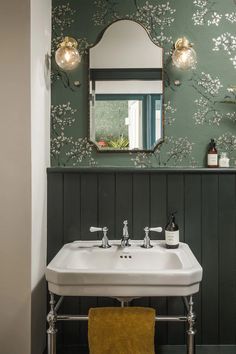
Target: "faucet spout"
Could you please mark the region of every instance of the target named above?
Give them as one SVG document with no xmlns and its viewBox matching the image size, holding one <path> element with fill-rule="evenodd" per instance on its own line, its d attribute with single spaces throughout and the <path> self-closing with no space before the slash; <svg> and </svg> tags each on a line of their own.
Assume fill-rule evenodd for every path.
<svg viewBox="0 0 236 354">
<path fill-rule="evenodd" d="M 121 246 L 122 248 L 127 247 L 131 246 L 130 245 L 129 241 L 130 239 L 128 229 L 128 222 L 126 219 L 123 223 L 123 233 L 121 241 Z"/>
</svg>

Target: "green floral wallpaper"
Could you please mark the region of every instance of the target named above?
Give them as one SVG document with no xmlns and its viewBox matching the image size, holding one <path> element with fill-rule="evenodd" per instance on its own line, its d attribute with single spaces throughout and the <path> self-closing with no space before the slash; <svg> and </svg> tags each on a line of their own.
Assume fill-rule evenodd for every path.
<svg viewBox="0 0 236 354">
<path fill-rule="evenodd" d="M 236 167 L 236 92 L 229 87 L 236 84 L 236 0 L 151 0 L 147 1 L 139 0 L 53 0 L 52 18 L 53 22 L 52 56 L 63 36 L 68 35 L 76 38 L 79 42 L 79 49 L 83 59 L 78 69 L 68 74 L 58 69 L 54 61 L 52 63 L 52 97 L 51 120 L 51 166 L 78 166 L 82 165 L 154 167 L 165 166 L 177 166 L 200 167 L 205 165 L 206 148 L 210 138 L 216 138 L 218 151 L 227 151 L 231 159 L 231 166 Z M 164 53 L 165 92 L 164 96 L 165 122 L 164 142 L 152 153 L 98 153 L 87 139 L 88 124 L 87 65 L 87 48 L 96 41 L 101 31 L 114 20 L 123 18 L 137 20 L 145 26 L 156 43 L 164 48 Z M 177 38 L 184 35 L 193 43 L 199 59 L 195 71 L 181 72 L 174 69 L 170 59 L 173 44 Z"/>
</svg>

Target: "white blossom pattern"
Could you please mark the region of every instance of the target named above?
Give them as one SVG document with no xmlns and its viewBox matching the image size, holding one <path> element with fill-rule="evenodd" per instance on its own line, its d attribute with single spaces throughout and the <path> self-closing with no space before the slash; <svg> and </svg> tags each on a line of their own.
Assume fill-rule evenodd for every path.
<svg viewBox="0 0 236 354">
<path fill-rule="evenodd" d="M 204 25 L 204 19 L 208 12 L 207 7 L 207 1 L 205 0 L 196 0 L 192 3 L 198 8 L 195 13 L 194 13 L 192 17 L 194 25 L 198 25 L 200 26 Z"/>
<path fill-rule="evenodd" d="M 73 10 L 70 6 L 69 2 L 66 4 L 64 4 L 53 7 L 52 12 L 52 30 L 54 34 L 52 40 L 52 53 L 54 53 L 65 34 L 65 31 L 69 29 L 74 22 L 74 18 L 73 17 L 77 10 Z"/>
<path fill-rule="evenodd" d="M 236 123 L 236 111 L 234 112 L 227 112 L 225 115 L 226 119 L 230 120 L 231 121 Z"/>
<path fill-rule="evenodd" d="M 212 50 L 222 55 L 215 56 L 215 60 L 219 67 L 218 74 L 201 72 L 197 67 L 192 76 L 173 73 L 171 66 L 171 58 L 172 44 L 176 38 L 175 27 L 175 21 L 183 15 L 178 3 L 173 0 L 163 0 L 159 1 L 149 0 L 130 0 L 123 2 L 119 0 L 88 0 L 88 5 L 93 13 L 93 27 L 89 33 L 96 38 L 96 27 L 105 26 L 118 19 L 133 19 L 143 24 L 148 30 L 153 40 L 164 48 L 165 57 L 164 72 L 166 96 L 171 99 L 165 99 L 164 109 L 165 115 L 165 133 L 164 142 L 158 146 L 154 153 L 132 152 L 129 159 L 126 153 L 122 162 L 127 164 L 131 162 L 138 167 L 165 166 L 197 166 L 194 157 L 198 158 L 198 166 L 202 165 L 202 159 L 198 151 L 198 145 L 194 145 L 194 136 L 189 140 L 180 130 L 184 123 L 184 119 L 179 111 L 175 107 L 175 101 L 182 99 L 183 88 L 189 87 L 188 101 L 192 102 L 192 107 L 188 104 L 186 114 L 193 117 L 192 128 L 197 127 L 196 134 L 209 125 L 212 129 L 214 137 L 219 130 L 219 149 L 230 152 L 236 162 L 236 146 L 234 134 L 226 133 L 230 125 L 225 122 L 230 121 L 231 127 L 236 123 L 235 94 L 231 89 L 225 94 L 226 88 L 235 85 L 233 77 L 225 78 L 221 75 L 222 56 L 228 57 L 228 68 L 236 68 L 236 37 L 233 30 L 236 22 L 235 0 L 231 2 L 231 11 L 228 6 L 226 11 L 220 0 L 192 0 L 191 3 L 194 9 L 186 21 L 186 26 L 191 26 L 191 21 L 196 26 L 204 26 L 204 34 L 208 43 L 212 41 Z M 96 162 L 95 150 L 84 134 L 84 123 L 82 128 L 78 125 L 78 105 L 73 106 L 68 102 L 64 104 L 59 100 L 60 105 L 52 105 L 51 142 L 52 165 L 92 165 Z M 53 7 L 53 52 L 64 35 L 71 35 L 78 40 L 81 55 L 86 54 L 90 45 L 87 38 L 78 38 L 73 25 L 77 19 L 76 13 L 81 11 L 80 4 L 69 0 L 60 1 L 56 0 L 54 4 L 60 4 Z M 61 71 L 58 67 L 53 67 L 52 76 L 55 80 L 59 79 L 66 90 L 65 94 L 68 101 L 72 100 L 76 90 L 81 95 L 75 83 L 78 79 L 74 74 Z M 60 85 L 55 84 L 52 88 L 60 91 Z M 85 109 L 80 107 L 82 117 Z M 84 66 L 80 66 L 80 70 L 85 70 Z M 198 34 L 196 33 L 196 44 L 198 40 Z M 104 162 L 106 165 L 106 156 L 104 155 Z M 212 35 L 213 30 L 218 34 Z M 53 94 L 52 101 L 54 100 L 55 94 Z M 100 30 L 98 27 L 97 36 Z M 173 132 L 174 136 L 169 135 Z M 179 80 L 180 84 L 176 84 Z"/>
<path fill-rule="evenodd" d="M 77 12 L 70 7 L 70 3 L 69 2 L 66 4 L 64 4 L 53 7 L 52 12 L 52 17 L 53 21 L 52 24 L 52 28 L 55 32 L 56 31 L 60 30 L 61 33 L 63 33 L 65 29 L 66 29 L 71 26 L 71 24 L 74 22 L 73 15 Z"/>
<path fill-rule="evenodd" d="M 226 12 L 225 17 L 231 24 L 232 22 L 232 24 L 236 22 L 236 12 L 231 12 L 233 13 L 227 13 Z"/>
<path fill-rule="evenodd" d="M 218 26 L 220 23 L 222 18 L 222 14 L 216 13 L 218 12 L 212 10 L 215 4 L 214 2 L 205 0 L 194 0 L 193 3 L 196 8 L 196 12 L 193 14 L 192 18 L 194 25 L 202 26 L 205 24 L 209 25 L 207 26 L 213 25 Z"/>
<path fill-rule="evenodd" d="M 138 21 L 142 23 L 145 27 L 152 37 L 152 39 L 156 44 L 162 45 L 173 42 L 172 36 L 167 36 L 165 32 L 167 28 L 171 26 L 175 20 L 174 15 L 176 11 L 175 9 L 171 7 L 169 2 L 164 3 L 160 4 L 153 4 L 146 0 L 145 5 L 137 7 L 137 12 L 129 16 L 130 18 Z"/>
<path fill-rule="evenodd" d="M 66 103 L 68 104 L 51 105 L 51 117 L 52 129 L 55 130 L 59 128 L 60 128 L 60 130 L 64 131 L 65 127 L 71 127 L 75 121 L 75 117 L 74 116 L 76 112 L 77 114 L 77 109 L 73 109 L 70 102 Z"/>
<path fill-rule="evenodd" d="M 84 163 L 88 163 L 90 165 L 95 165 L 96 163 L 92 155 L 92 146 L 87 138 L 76 138 L 68 134 L 68 128 L 72 127 L 76 120 L 74 115 L 77 113 L 77 109 L 73 109 L 70 102 L 66 103 L 67 104 L 52 105 L 51 110 L 51 156 L 57 165 L 68 165 L 71 161 L 73 165 Z"/>
<path fill-rule="evenodd" d="M 94 14 L 93 15 L 93 22 L 95 26 L 107 25 L 109 24 L 116 19 L 120 18 L 119 17 L 115 9 L 117 2 L 113 0 L 95 0 L 94 2 L 94 6 L 96 10 Z"/>
<path fill-rule="evenodd" d="M 88 51 L 89 47 L 93 45 L 93 43 L 89 43 L 87 39 L 88 38 L 77 38 L 78 46 L 78 50 L 81 56 L 82 54 L 82 56 L 88 53 Z"/>
<path fill-rule="evenodd" d="M 144 168 L 151 167 L 152 165 L 152 154 L 150 153 L 143 152 L 139 152 L 137 153 L 130 153 L 131 159 L 131 160 L 134 164 L 134 166 L 140 168 Z"/>
<path fill-rule="evenodd" d="M 196 165 L 195 160 L 192 154 L 194 143 L 190 141 L 187 137 L 176 137 L 170 136 L 165 138 L 163 144 L 158 146 L 154 153 L 155 158 L 158 166 L 175 166 L 184 164 L 185 165 L 191 165 L 193 168 Z"/>
<path fill-rule="evenodd" d="M 174 165 L 175 166 L 182 163 L 185 160 L 191 158 L 192 151 L 193 149 L 194 143 L 190 141 L 188 137 L 182 137 L 178 138 L 174 137 L 170 136 L 172 137 L 167 137 L 165 142 L 167 146 L 171 146 L 170 147 L 167 152 L 167 157 L 168 157 L 164 163 L 164 165 L 170 165 L 170 163 Z"/>
<path fill-rule="evenodd" d="M 209 74 L 202 72 L 201 77 L 193 79 L 193 86 L 196 90 L 201 96 L 194 101 L 197 107 L 197 111 L 194 113 L 193 118 L 196 125 L 202 125 L 206 124 L 219 127 L 223 120 L 229 120 L 236 123 L 236 112 L 225 112 L 225 107 L 217 105 L 216 104 L 218 100 L 216 99 L 219 97 L 220 91 L 223 86 L 220 81 L 218 77 L 214 78 Z M 226 96 L 223 102 L 228 102 L 226 101 L 232 97 Z"/>
<path fill-rule="evenodd" d="M 216 12 L 214 12 L 211 16 L 211 17 L 207 22 L 207 24 L 208 26 L 213 25 L 219 26 L 220 20 L 221 22 L 222 15 L 221 15 Z"/>
<path fill-rule="evenodd" d="M 56 159 L 56 157 L 60 157 L 61 160 L 61 157 L 62 149 L 66 146 L 73 143 L 73 139 L 74 138 L 65 136 L 64 132 L 61 132 L 60 135 L 56 136 L 51 136 L 51 154 L 52 158 Z"/>
<path fill-rule="evenodd" d="M 73 143 L 70 149 L 66 154 L 66 155 L 70 161 L 71 160 L 73 165 L 75 166 L 84 162 L 88 162 L 89 165 L 92 166 L 96 165 L 96 162 L 92 155 L 93 151 L 93 145 L 90 143 L 86 137 L 82 138 L 78 138 L 77 140 L 73 140 Z"/>
<path fill-rule="evenodd" d="M 217 109 L 215 105 L 216 100 L 218 96 L 223 85 L 221 83 L 219 78 L 217 77 L 214 78 L 209 74 L 202 72 L 200 77 L 194 75 L 192 79 L 192 87 L 196 90 L 200 97 L 194 101 L 197 107 L 197 111 L 194 113 L 193 118 L 196 125 L 201 125 L 206 124 L 211 125 L 215 125 L 219 127 L 220 123 L 224 117 L 224 114 Z"/>
<path fill-rule="evenodd" d="M 214 97 L 218 95 L 220 90 L 223 86 L 221 83 L 219 78 L 217 76 L 215 79 L 209 74 L 202 72 L 201 75 L 201 77 L 198 83 L 199 86 L 203 87 L 206 93 Z"/>
<path fill-rule="evenodd" d="M 221 151 L 229 153 L 228 154 L 230 159 L 231 165 L 234 164 L 232 165 L 236 166 L 236 137 L 234 134 L 230 133 L 223 133 L 217 140 L 217 145 Z"/>
<path fill-rule="evenodd" d="M 213 51 L 219 51 L 222 49 L 228 53 L 229 55 L 233 54 L 231 53 L 236 50 L 236 36 L 233 36 L 231 33 L 227 32 L 223 34 L 216 38 L 213 38 L 213 41 L 215 45 L 213 49 Z"/>
<path fill-rule="evenodd" d="M 177 110 L 176 108 L 172 106 L 171 102 L 170 100 L 163 104 L 164 108 L 165 120 L 165 124 L 170 126 L 173 125 L 176 119 L 176 115 L 175 114 Z"/>
<path fill-rule="evenodd" d="M 230 60 L 232 63 L 235 69 L 236 67 L 236 54 L 235 56 L 230 58 Z"/>
<path fill-rule="evenodd" d="M 187 137 L 182 137 L 178 138 L 171 136 L 166 138 L 162 145 L 166 149 L 166 153 L 164 156 L 162 153 L 163 149 L 161 149 L 159 145 L 155 150 L 154 153 L 139 152 L 134 155 L 134 153 L 130 153 L 131 157 L 131 161 L 133 161 L 135 167 L 144 168 L 151 167 L 153 166 L 152 159 L 153 155 L 154 155 L 156 161 L 158 166 L 176 166 L 181 163 L 186 162 L 186 166 L 190 163 L 193 168 L 195 165 L 195 159 L 191 156 L 194 144 L 194 143 L 190 141 Z"/>
<path fill-rule="evenodd" d="M 195 100 L 195 103 L 197 107 L 197 111 L 194 113 L 193 118 L 195 122 L 196 125 L 202 125 L 206 123 L 210 125 L 215 125 L 219 127 L 220 123 L 223 118 L 223 115 L 216 110 L 215 108 L 208 104 L 210 102 L 202 97 L 199 97 L 201 98 Z"/>
<path fill-rule="evenodd" d="M 213 15 L 212 13 L 210 18 L 207 22 L 208 26 L 213 25 L 214 25 L 218 26 L 222 18 L 222 15 L 216 12 L 213 13 Z"/>
<path fill-rule="evenodd" d="M 213 51 L 217 51 L 224 50 L 230 57 L 230 62 L 231 60 L 235 69 L 236 67 L 236 56 L 232 56 L 233 54 L 236 50 L 236 36 L 235 36 L 228 32 L 226 32 L 216 38 L 213 38 L 214 45 L 213 50 Z"/>
</svg>

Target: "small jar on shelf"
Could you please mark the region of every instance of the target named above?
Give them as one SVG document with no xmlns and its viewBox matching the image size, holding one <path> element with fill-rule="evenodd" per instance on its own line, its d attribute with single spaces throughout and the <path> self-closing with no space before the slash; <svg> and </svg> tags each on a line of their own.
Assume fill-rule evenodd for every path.
<svg viewBox="0 0 236 354">
<path fill-rule="evenodd" d="M 229 159 L 226 152 L 222 152 L 220 156 L 219 163 L 219 167 L 222 168 L 228 168 L 229 166 Z"/>
</svg>

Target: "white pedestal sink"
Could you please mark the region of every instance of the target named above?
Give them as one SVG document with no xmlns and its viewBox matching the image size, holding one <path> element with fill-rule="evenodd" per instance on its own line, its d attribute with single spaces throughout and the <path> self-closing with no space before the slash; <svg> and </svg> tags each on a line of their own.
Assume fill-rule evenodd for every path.
<svg viewBox="0 0 236 354">
<path fill-rule="evenodd" d="M 172 316 L 157 316 L 155 321 L 169 321 L 174 322 L 183 321 L 187 323 L 187 354 L 195 354 L 195 323 L 196 317 L 193 310 L 193 294 L 199 291 L 199 285 L 202 279 L 202 269 L 187 244 L 181 243 L 178 249 L 166 249 L 163 241 L 153 241 L 153 248 L 146 249 L 141 247 L 143 241 L 132 241 L 130 247 L 121 248 L 119 241 L 110 241 L 112 247 L 105 249 L 99 248 L 100 241 L 78 241 L 64 245 L 47 267 L 46 272 L 46 277 L 50 294 L 50 310 L 47 317 L 49 327 L 47 331 L 48 339 L 48 354 L 56 354 L 56 321 L 88 321 L 88 315 L 61 315 L 57 313 L 64 296 L 98 296 L 115 297 L 121 299 L 126 299 L 145 296 L 183 296 L 187 314 Z M 56 305 L 54 294 L 61 296 Z"/>
<path fill-rule="evenodd" d="M 163 296 L 184 296 L 191 295 L 199 291 L 199 287 L 202 277 L 202 268 L 194 256 L 187 244 L 181 243 L 178 249 L 166 249 L 163 241 L 153 241 L 153 248 L 149 249 L 140 248 L 142 241 L 131 241 L 131 247 L 121 248 L 118 241 L 110 241 L 112 247 L 107 249 L 99 248 L 100 241 L 77 241 L 72 243 L 64 245 L 59 252 L 47 267 L 46 274 L 49 290 L 55 294 L 65 296 L 99 296 L 122 297 Z"/>
</svg>

